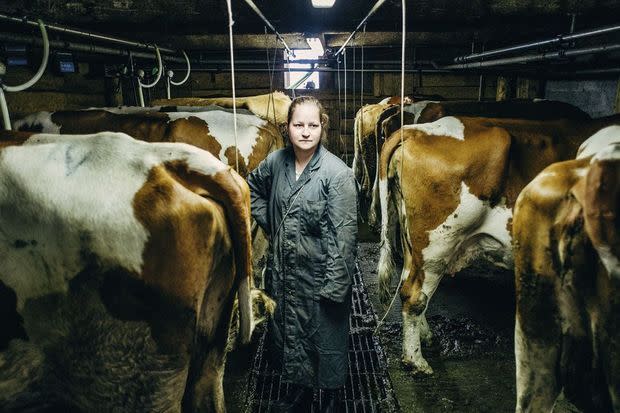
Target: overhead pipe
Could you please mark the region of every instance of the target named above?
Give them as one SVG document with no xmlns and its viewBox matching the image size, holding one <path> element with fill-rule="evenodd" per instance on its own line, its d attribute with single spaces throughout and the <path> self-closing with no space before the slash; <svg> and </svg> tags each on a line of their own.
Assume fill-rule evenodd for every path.
<svg viewBox="0 0 620 413">
<path fill-rule="evenodd" d="M 531 42 L 513 46 L 498 49 L 490 50 L 483 52 L 454 58 L 454 63 L 462 63 L 474 60 L 477 60 L 502 54 L 550 45 L 557 44 L 564 42 L 568 42 L 583 38 L 605 34 L 620 30 L 620 25 L 606 27 L 595 29 L 583 32 L 564 35 L 559 35 L 555 38 L 544 40 Z"/>
<path fill-rule="evenodd" d="M 115 44 L 136 49 L 150 50 L 154 51 L 154 47 L 146 43 L 137 42 L 110 36 L 103 35 L 84 31 L 61 26 L 45 24 L 48 30 L 86 38 L 90 40 L 97 40 Z M 0 13 L 0 20 L 36 26 L 37 22 L 21 18 L 14 17 L 3 14 Z M 168 54 L 176 54 L 178 51 L 167 48 L 160 48 L 160 51 Z"/>
<path fill-rule="evenodd" d="M 540 61 L 581 56 L 581 55 L 596 54 L 620 50 L 620 44 L 610 44 L 607 45 L 568 50 L 563 50 L 551 52 L 543 52 L 539 53 L 485 61 L 481 62 L 463 63 L 442 66 L 441 68 L 450 70 L 459 69 L 471 69 L 500 66 L 512 64 L 519 64 Z"/>
<path fill-rule="evenodd" d="M 244 0 L 263 21 L 275 34 L 280 41 L 283 45 L 289 54 L 289 55 L 294 56 L 293 52 L 288 46 L 280 34 L 269 21 L 262 13 L 252 0 Z"/>
<path fill-rule="evenodd" d="M 370 11 L 362 21 L 358 25 L 355 29 L 349 36 L 340 48 L 333 56 L 338 56 L 344 49 L 356 33 L 379 8 L 384 4 L 386 0 L 378 0 Z"/>
<path fill-rule="evenodd" d="M 320 72 L 333 72 L 335 73 L 339 70 L 335 68 L 328 68 L 322 67 L 313 69 L 303 68 L 279 68 L 273 69 L 249 67 L 241 67 L 235 66 L 235 72 L 268 72 L 272 71 L 279 72 L 307 72 L 311 71 Z M 450 73 L 453 71 L 441 69 L 427 68 L 429 69 L 406 69 L 405 73 Z M 195 67 L 191 70 L 195 72 L 212 72 L 216 73 L 221 72 L 228 71 L 230 67 L 219 67 L 215 68 L 203 67 Z M 363 70 L 366 73 L 370 72 L 385 73 L 400 73 L 400 68 L 392 69 L 373 69 L 365 67 Z M 346 72 L 357 72 L 361 73 L 362 69 L 347 69 Z M 339 71 L 345 71 L 342 67 Z"/>
<path fill-rule="evenodd" d="M 55 40 L 49 40 L 50 48 L 88 54 L 98 54 L 122 57 L 127 57 L 128 54 L 126 49 L 118 49 L 101 46 L 96 46 L 82 43 L 61 41 Z M 8 33 L 0 33 L 0 41 L 20 43 L 39 46 L 43 45 L 41 39 L 37 39 L 24 35 Z M 132 52 L 132 56 L 144 59 L 152 59 L 152 53 L 138 52 Z M 185 59 L 177 57 L 166 57 L 166 60 L 177 63 L 185 63 Z"/>
</svg>

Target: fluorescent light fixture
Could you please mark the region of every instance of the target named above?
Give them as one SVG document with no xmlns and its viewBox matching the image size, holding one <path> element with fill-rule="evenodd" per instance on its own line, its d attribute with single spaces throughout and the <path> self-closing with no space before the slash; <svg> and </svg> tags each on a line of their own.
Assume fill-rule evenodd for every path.
<svg viewBox="0 0 620 413">
<path fill-rule="evenodd" d="M 305 40 L 311 49 L 313 53 L 316 57 L 323 56 L 324 54 L 324 48 L 320 39 L 321 38 L 306 38 Z"/>
<path fill-rule="evenodd" d="M 330 8 L 334 5 L 335 1 L 336 0 L 312 0 L 312 6 L 316 8 Z"/>
</svg>

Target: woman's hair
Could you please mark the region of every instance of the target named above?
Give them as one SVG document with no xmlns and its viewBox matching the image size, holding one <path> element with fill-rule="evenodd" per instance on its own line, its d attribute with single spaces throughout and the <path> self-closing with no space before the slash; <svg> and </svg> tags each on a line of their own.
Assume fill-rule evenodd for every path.
<svg viewBox="0 0 620 413">
<path fill-rule="evenodd" d="M 287 121 L 287 125 L 289 125 L 291 121 L 294 112 L 297 106 L 308 103 L 314 104 L 319 110 L 320 120 L 322 129 L 321 132 L 321 141 L 325 141 L 327 138 L 327 131 L 329 127 L 329 117 L 327 114 L 325 109 L 318 99 L 312 96 L 298 96 L 292 100 L 288 112 Z"/>
</svg>

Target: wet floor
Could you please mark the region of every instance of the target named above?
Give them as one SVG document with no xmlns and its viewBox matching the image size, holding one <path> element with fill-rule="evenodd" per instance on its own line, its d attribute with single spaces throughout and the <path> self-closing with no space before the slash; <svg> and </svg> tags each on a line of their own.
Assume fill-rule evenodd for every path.
<svg viewBox="0 0 620 413">
<path fill-rule="evenodd" d="M 400 361 L 401 349 L 401 327 L 400 302 L 397 298 L 379 331 L 379 338 L 388 359 L 388 368 L 394 391 L 402 412 L 408 413 L 479 412 L 513 412 L 515 407 L 515 370 L 513 337 L 515 305 L 513 272 L 479 265 L 465 270 L 452 277 L 445 277 L 431 301 L 427 313 L 427 319 L 434 336 L 432 345 L 423 347 L 424 356 L 434 370 L 434 375 L 425 377 L 414 376 L 404 368 Z M 229 413 L 244 411 L 245 388 L 253 356 L 250 351 L 230 353 L 225 378 L 225 393 Z M 359 242 L 358 263 L 371 301 L 380 319 L 385 311 L 378 298 L 376 270 L 379 248 L 377 242 Z M 579 412 L 566 403 L 559 403 L 554 412 L 559 413 Z M 399 279 L 393 278 L 393 288 L 394 292 Z"/>
<path fill-rule="evenodd" d="M 426 315 L 434 337 L 431 347 L 423 347 L 423 354 L 434 370 L 434 375 L 427 377 L 414 376 L 404 369 L 400 361 L 401 349 L 401 327 L 400 300 L 396 299 L 380 330 L 380 337 L 388 356 L 389 372 L 402 412 L 513 412 L 515 396 L 513 343 L 512 334 L 514 319 L 514 289 L 510 271 L 496 271 L 490 274 L 476 269 L 470 269 L 451 277 L 445 277 L 431 301 Z M 384 312 L 377 295 L 376 267 L 378 258 L 378 243 L 361 243 L 358 254 L 360 267 L 374 306 L 381 319 Z M 394 276 L 393 287 L 394 292 L 399 280 Z"/>
</svg>

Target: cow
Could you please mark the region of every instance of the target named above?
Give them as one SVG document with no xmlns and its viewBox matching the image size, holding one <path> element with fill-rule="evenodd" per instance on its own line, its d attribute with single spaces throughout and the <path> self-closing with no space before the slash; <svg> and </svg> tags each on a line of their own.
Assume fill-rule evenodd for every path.
<svg viewBox="0 0 620 413">
<path fill-rule="evenodd" d="M 567 120 L 541 121 L 489 118 L 448 117 L 430 123 L 406 126 L 390 136 L 383 146 L 380 159 L 379 186 L 381 213 L 381 248 L 378 269 L 381 299 L 385 302 L 389 299 L 390 278 L 394 272 L 394 251 L 401 255 L 403 263 L 399 287 L 403 318 L 403 362 L 416 373 L 432 375 L 432 369 L 423 356 L 420 343 L 432 339 L 425 316 L 429 301 L 445 274 L 453 274 L 480 258 L 504 268 L 512 269 L 510 225 L 513 205 L 521 189 L 549 164 L 574 157 L 579 145 L 595 131 L 614 123 L 620 123 L 620 116 L 586 122 L 575 122 Z"/>
<path fill-rule="evenodd" d="M 354 156 L 352 168 L 360 189 L 359 193 L 360 199 L 360 214 L 364 217 L 366 216 L 369 202 L 371 197 L 371 186 L 373 182 L 375 174 L 376 163 L 378 156 L 375 131 L 376 129 L 377 121 L 383 112 L 400 104 L 401 100 L 400 96 L 394 96 L 385 98 L 376 104 L 369 104 L 364 106 L 357 111 L 354 121 Z M 411 98 L 405 96 L 404 103 L 408 105 L 412 102 Z"/>
<path fill-rule="evenodd" d="M 582 145 L 576 159 L 551 164 L 526 186 L 517 199 L 514 212 L 513 227 L 517 310 L 515 326 L 515 345 L 517 389 L 517 412 L 551 412 L 560 392 L 583 412 L 620 412 L 620 240 L 619 236 L 620 210 L 618 203 L 620 190 L 620 126 L 611 126 L 598 132 Z"/>
<path fill-rule="evenodd" d="M 282 131 L 288 122 L 288 110 L 292 100 L 286 95 L 280 91 L 276 91 L 268 94 L 245 97 L 236 97 L 235 101 L 237 109 L 246 109 L 263 119 L 268 120 L 279 126 Z M 233 108 L 233 99 L 229 97 L 205 98 L 191 97 L 187 98 L 159 99 L 153 101 L 152 104 L 166 106 L 172 105 L 189 106 L 202 106 L 215 105 L 229 108 Z"/>
<path fill-rule="evenodd" d="M 592 119 L 586 112 L 568 103 L 542 99 L 514 99 L 503 101 L 480 101 L 476 102 L 466 101 L 436 102 L 427 102 L 419 112 L 417 123 L 423 123 L 432 122 L 444 116 L 481 116 L 493 118 L 514 118 L 536 120 L 569 119 L 575 121 L 587 121 Z"/>
<path fill-rule="evenodd" d="M 143 107 L 139 106 L 122 106 L 106 107 L 91 107 L 83 110 L 103 110 L 114 113 L 119 114 L 153 113 L 154 112 L 197 112 L 222 111 L 233 112 L 233 109 L 215 105 L 201 106 L 180 106 L 176 105 Z M 252 114 L 251 111 L 244 109 L 240 109 L 236 111 L 239 114 Z"/>
<path fill-rule="evenodd" d="M 147 412 L 158 411 L 225 411 L 222 382 L 226 344 L 235 294 L 239 296 L 240 342 L 248 343 L 253 325 L 250 300 L 251 278 L 249 189 L 243 178 L 208 152 L 183 143 L 144 143 L 121 133 L 104 132 L 90 135 L 33 134 L 29 137 L 8 136 L 0 149 L 0 289 L 3 330 L 0 343 L 0 411 L 66 410 Z"/>
<path fill-rule="evenodd" d="M 283 147 L 283 138 L 276 126 L 250 113 L 237 113 L 237 141 L 235 142 L 232 112 L 228 109 L 222 109 L 217 106 L 210 106 L 206 112 L 178 112 L 174 111 L 165 113 L 153 112 L 153 108 L 136 108 L 130 107 L 95 109 L 77 111 L 38 112 L 13 123 L 16 130 L 52 133 L 75 134 L 95 133 L 102 131 L 124 132 L 135 138 L 151 142 L 181 142 L 188 143 L 206 150 L 236 169 L 244 177 L 262 161 L 271 152 Z M 258 226 L 253 225 L 254 271 L 256 275 L 262 274 L 262 265 L 268 244 L 266 237 Z M 182 107 L 163 107 L 158 110 L 185 109 Z"/>
<path fill-rule="evenodd" d="M 124 114 L 111 112 L 107 110 L 85 110 L 76 111 L 39 112 L 28 116 L 14 123 L 14 129 L 20 131 L 71 134 L 83 134 L 107 131 L 127 133 L 137 139 L 153 142 L 179 142 L 188 143 L 206 150 L 235 168 L 238 160 L 238 172 L 244 177 L 253 169 L 271 152 L 284 146 L 282 136 L 274 125 L 251 114 L 237 114 L 237 141 L 235 142 L 232 113 L 228 111 L 212 110 L 206 112 L 132 113 Z"/>
<path fill-rule="evenodd" d="M 589 115 L 578 108 L 567 103 L 556 101 L 540 100 L 515 99 L 510 101 L 490 102 L 466 101 L 418 101 L 404 107 L 403 125 L 425 123 L 429 123 L 446 116 L 480 116 L 492 118 L 510 118 L 536 120 L 545 120 L 564 119 L 588 121 L 591 119 Z M 377 143 L 379 152 L 386 137 L 390 136 L 400 128 L 400 106 L 396 106 L 383 112 L 377 122 L 376 129 Z M 368 221 L 372 229 L 380 226 L 380 209 L 378 203 L 371 203 L 368 215 Z M 376 173 L 370 175 L 373 182 L 371 199 L 378 200 L 378 181 Z M 367 169 L 374 171 L 375 167 Z"/>
</svg>

